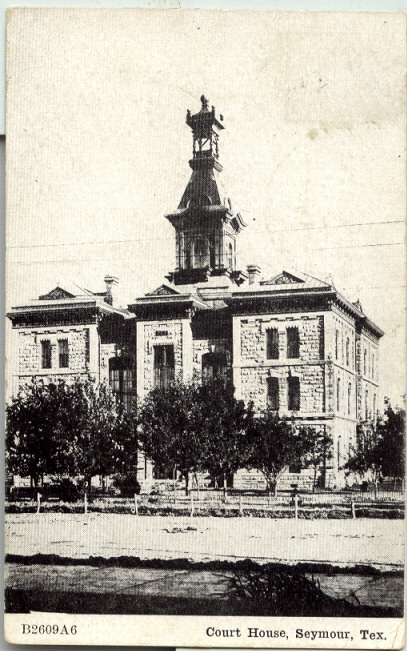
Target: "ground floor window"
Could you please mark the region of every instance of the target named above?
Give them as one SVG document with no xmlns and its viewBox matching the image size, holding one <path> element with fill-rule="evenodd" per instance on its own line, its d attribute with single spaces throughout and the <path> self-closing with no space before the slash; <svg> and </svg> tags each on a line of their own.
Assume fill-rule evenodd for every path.
<svg viewBox="0 0 407 651">
<path fill-rule="evenodd" d="M 123 404 L 127 411 L 130 409 L 133 395 L 133 374 L 130 360 L 122 358 L 114 358 L 109 361 L 109 381 L 111 389 L 116 398 Z"/>
</svg>

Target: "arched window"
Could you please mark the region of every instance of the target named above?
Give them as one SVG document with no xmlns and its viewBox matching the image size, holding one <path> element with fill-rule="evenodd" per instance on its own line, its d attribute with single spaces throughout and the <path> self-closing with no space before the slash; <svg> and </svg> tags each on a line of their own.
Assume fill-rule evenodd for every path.
<svg viewBox="0 0 407 651">
<path fill-rule="evenodd" d="M 196 269 L 202 268 L 209 265 L 210 262 L 209 257 L 209 248 L 207 240 L 203 238 L 199 237 L 195 241 L 193 245 L 193 267 Z"/>
<path fill-rule="evenodd" d="M 341 387 L 340 382 L 340 378 L 338 378 L 337 381 L 337 393 L 336 397 L 337 407 L 337 411 L 341 410 L 340 409 L 340 393 Z"/>
<path fill-rule="evenodd" d="M 349 337 L 347 337 L 346 342 L 346 365 L 349 366 L 350 360 L 350 342 Z"/>
<path fill-rule="evenodd" d="M 349 381 L 348 386 L 348 396 L 347 405 L 348 415 L 352 414 L 351 413 L 351 401 L 352 389 L 352 385 Z"/>
<path fill-rule="evenodd" d="M 227 251 L 228 253 L 228 268 L 232 271 L 234 267 L 233 262 L 233 247 L 232 243 L 229 242 Z"/>
<path fill-rule="evenodd" d="M 127 411 L 130 407 L 133 395 L 132 391 L 133 385 L 133 375 L 130 360 L 127 358 L 115 357 L 109 360 L 109 381 L 110 387 L 117 400 L 123 404 Z"/>
<path fill-rule="evenodd" d="M 227 356 L 225 352 L 212 353 L 208 352 L 202 356 L 202 379 L 204 383 L 207 383 L 217 379 L 227 380 L 228 367 L 227 362 Z"/>
</svg>

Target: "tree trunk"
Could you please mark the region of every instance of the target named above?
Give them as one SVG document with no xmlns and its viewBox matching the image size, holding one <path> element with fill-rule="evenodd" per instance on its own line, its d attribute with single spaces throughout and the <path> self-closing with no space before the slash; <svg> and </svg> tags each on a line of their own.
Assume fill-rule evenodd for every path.
<svg viewBox="0 0 407 651">
<path fill-rule="evenodd" d="M 277 478 L 274 482 L 274 497 L 277 497 L 277 483 L 278 485 Z"/>
<path fill-rule="evenodd" d="M 316 481 L 317 472 L 317 468 L 315 465 L 314 468 L 313 483 L 312 492 L 315 493 Z"/>
<path fill-rule="evenodd" d="M 187 471 L 184 475 L 185 481 L 185 495 L 188 496 L 189 492 L 189 474 Z"/>
<path fill-rule="evenodd" d="M 226 473 L 223 473 L 223 490 L 224 500 L 226 500 L 227 494 L 227 480 Z"/>
<path fill-rule="evenodd" d="M 88 477 L 86 481 L 87 485 L 88 502 L 90 503 L 92 500 L 91 488 L 91 484 L 92 476 Z"/>
<path fill-rule="evenodd" d="M 200 495 L 199 484 L 197 474 L 198 473 L 194 472 L 194 476 L 197 492 L 197 496 L 198 500 L 200 499 Z"/>
</svg>

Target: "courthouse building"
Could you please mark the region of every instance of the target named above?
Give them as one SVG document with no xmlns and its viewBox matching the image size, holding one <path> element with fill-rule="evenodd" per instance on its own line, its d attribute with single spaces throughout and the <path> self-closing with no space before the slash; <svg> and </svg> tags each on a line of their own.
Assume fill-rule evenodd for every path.
<svg viewBox="0 0 407 651">
<path fill-rule="evenodd" d="M 100 381 L 108 381 L 116 395 L 127 404 L 135 394 L 141 399 L 155 386 L 164 387 L 175 378 L 187 380 L 195 376 L 204 380 L 220 376 L 233 383 L 237 397 L 254 403 L 258 410 L 268 407 L 301 423 L 327 429 L 333 437 L 332 456 L 322 474 L 327 485 L 340 486 L 345 480 L 342 467 L 355 440 L 357 421 L 375 417 L 377 406 L 379 341 L 384 332 L 364 314 L 360 302 L 351 303 L 329 283 L 305 273 L 285 269 L 270 279 L 262 280 L 260 268 L 254 264 L 242 271 L 236 258 L 236 241 L 246 226 L 240 214 L 236 212 L 221 180 L 222 167 L 219 157 L 219 138 L 225 126 L 203 95 L 201 110 L 193 116 L 188 110 L 186 121 L 193 135 L 192 173 L 177 209 L 166 216 L 175 230 L 175 265 L 160 286 L 123 309 L 115 301 L 116 277 L 105 276 L 105 292 L 58 287 L 28 304 L 14 307 L 9 315 L 18 340 L 13 379 L 13 391 L 34 377 L 47 383 L 89 375 Z M 310 471 L 290 467 L 282 483 L 306 485 L 310 480 Z M 259 475 L 240 470 L 234 478 L 236 486 L 261 485 Z M 152 470 L 140 454 L 139 467 L 140 480 L 148 484 Z"/>
</svg>

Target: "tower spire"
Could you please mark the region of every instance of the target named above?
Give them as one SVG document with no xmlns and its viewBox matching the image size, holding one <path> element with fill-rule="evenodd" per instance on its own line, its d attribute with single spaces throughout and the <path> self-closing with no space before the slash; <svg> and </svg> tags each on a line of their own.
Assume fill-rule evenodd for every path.
<svg viewBox="0 0 407 651">
<path fill-rule="evenodd" d="M 219 174 L 223 169 L 219 159 L 219 137 L 224 128 L 222 116 L 217 117 L 214 105 L 209 110 L 209 100 L 202 94 L 200 111 L 193 115 L 187 109 L 186 124 L 191 128 L 193 140 L 192 159 L 188 162 L 193 171 L 176 211 L 165 216 L 176 230 L 176 269 L 167 277 L 176 284 L 187 284 L 207 281 L 210 276 L 228 276 L 233 282 L 240 284 L 247 276 L 236 270 L 236 237 L 245 225 L 239 213 L 233 211 L 231 202 L 220 179 Z"/>
</svg>

